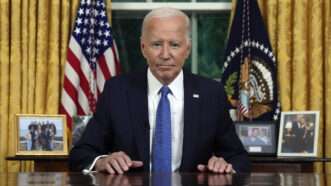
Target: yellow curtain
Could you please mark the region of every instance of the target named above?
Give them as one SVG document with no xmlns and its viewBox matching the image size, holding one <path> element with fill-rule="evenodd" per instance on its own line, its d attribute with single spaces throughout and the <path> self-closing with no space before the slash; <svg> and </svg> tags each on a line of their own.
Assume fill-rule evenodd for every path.
<svg viewBox="0 0 331 186">
<path fill-rule="evenodd" d="M 325 4 L 324 5 L 324 12 L 323 16 L 326 18 L 324 26 L 324 30 L 323 34 L 325 38 L 324 46 L 326 51 L 324 55 L 325 56 L 325 60 L 326 62 L 324 66 L 325 80 L 325 87 L 324 96 L 327 98 L 331 97 L 331 79 L 330 75 L 331 71 L 331 2 L 326 0 Z M 325 127 L 325 137 L 324 142 L 330 142 L 331 140 L 331 127 L 330 129 L 331 121 L 331 101 L 329 100 L 330 101 L 325 100 L 325 124 L 326 122 L 324 129 Z M 330 157 L 331 155 L 331 148 L 329 145 L 325 145 L 325 152 L 326 156 Z M 329 162 L 326 168 L 326 170 L 329 174 L 331 171 L 331 165 Z M 331 180 L 329 180 L 330 184 Z"/>
<path fill-rule="evenodd" d="M 14 135 L 15 115 L 19 113 L 34 114 L 57 114 L 59 108 L 61 87 L 62 87 L 63 68 L 66 61 L 66 54 L 70 33 L 72 29 L 80 0 L 41 1 L 35 0 L 0 0 L 0 106 L 0 172 L 4 172 L 29 171 L 33 170 L 33 163 L 28 161 L 5 161 L 6 157 L 15 155 Z M 105 1 L 110 11 L 110 1 Z"/>
<path fill-rule="evenodd" d="M 331 97 L 331 76 L 330 72 L 331 58 L 330 49 L 331 41 L 330 0 L 273 0 L 269 1 L 259 0 L 259 5 L 266 23 L 273 49 L 277 57 L 278 65 L 278 73 L 282 111 L 286 111 L 293 110 L 297 111 L 306 110 L 320 110 L 319 152 L 319 157 L 331 157 L 331 147 L 325 145 L 325 142 L 331 140 L 331 116 L 331 100 L 327 98 Z M 325 168 L 320 164 L 316 164 L 315 171 L 320 172 Z M 331 165 L 326 165 L 326 171 L 331 173 Z"/>
</svg>

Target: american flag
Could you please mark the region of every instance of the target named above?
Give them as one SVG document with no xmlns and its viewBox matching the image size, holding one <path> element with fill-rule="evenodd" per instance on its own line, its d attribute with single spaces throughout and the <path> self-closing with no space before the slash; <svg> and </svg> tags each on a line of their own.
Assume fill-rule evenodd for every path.
<svg viewBox="0 0 331 186">
<path fill-rule="evenodd" d="M 79 115 L 89 115 L 95 112 L 96 102 L 99 94 L 102 92 L 105 81 L 111 77 L 117 75 L 120 71 L 120 65 L 116 45 L 112 35 L 112 31 L 107 16 L 106 7 L 103 0 L 81 0 L 76 17 L 75 26 L 71 36 L 67 53 L 67 61 L 65 66 L 64 79 L 61 101 L 60 113 L 67 115 L 67 122 L 69 129 L 71 129 L 72 121 L 72 116 Z"/>
</svg>

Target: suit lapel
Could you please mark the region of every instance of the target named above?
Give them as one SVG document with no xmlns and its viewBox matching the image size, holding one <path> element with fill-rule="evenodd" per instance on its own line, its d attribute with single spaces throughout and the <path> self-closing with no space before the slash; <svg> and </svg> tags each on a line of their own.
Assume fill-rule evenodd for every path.
<svg viewBox="0 0 331 186">
<path fill-rule="evenodd" d="M 143 161 L 145 170 L 149 170 L 149 127 L 148 114 L 147 91 L 147 82 L 146 71 L 144 74 L 140 74 L 131 78 L 130 83 L 127 94 L 129 102 L 129 107 L 131 119 L 130 120 L 133 126 L 134 130 L 134 137 L 139 157 Z"/>
<path fill-rule="evenodd" d="M 197 132 L 199 129 L 199 119 L 200 97 L 200 93 L 197 88 L 195 83 L 191 75 L 187 74 L 184 73 L 184 130 L 183 149 L 181 169 L 183 171 L 190 169 L 194 160 L 192 159 L 194 151 L 194 149 L 195 138 L 196 140 L 198 135 Z"/>
</svg>

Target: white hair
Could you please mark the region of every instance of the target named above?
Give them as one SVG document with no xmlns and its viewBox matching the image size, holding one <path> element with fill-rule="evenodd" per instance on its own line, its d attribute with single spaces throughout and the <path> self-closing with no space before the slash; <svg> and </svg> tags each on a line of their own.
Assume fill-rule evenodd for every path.
<svg viewBox="0 0 331 186">
<path fill-rule="evenodd" d="M 162 7 L 160 8 L 154 9 L 147 14 L 144 18 L 142 26 L 141 35 L 143 35 L 146 29 L 147 23 L 153 18 L 164 18 L 171 17 L 180 16 L 184 18 L 186 23 L 187 37 L 187 38 L 190 42 L 191 30 L 191 26 L 189 17 L 183 12 L 180 10 L 174 8 L 168 7 Z"/>
</svg>

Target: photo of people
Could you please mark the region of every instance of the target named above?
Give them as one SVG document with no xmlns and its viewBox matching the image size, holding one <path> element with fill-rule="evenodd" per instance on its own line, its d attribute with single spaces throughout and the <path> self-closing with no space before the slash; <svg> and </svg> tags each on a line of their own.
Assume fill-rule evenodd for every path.
<svg viewBox="0 0 331 186">
<path fill-rule="evenodd" d="M 263 138 L 262 133 L 260 128 L 254 127 L 249 127 L 247 131 L 247 135 L 245 135 L 241 136 L 242 141 L 245 145 L 249 145 L 249 146 L 253 145 L 257 145 L 259 146 L 263 145 L 267 145 L 267 141 L 264 140 L 266 139 L 265 137 L 263 141 Z"/>
<path fill-rule="evenodd" d="M 63 117 L 58 118 L 54 117 L 55 118 L 49 117 L 19 117 L 18 128 L 19 144 L 18 150 L 21 151 L 62 151 L 64 148 L 64 139 L 63 135 L 65 131 L 64 132 L 63 125 Z"/>
<path fill-rule="evenodd" d="M 293 155 L 294 156 L 315 156 L 317 153 L 318 126 L 319 120 L 319 116 L 318 112 L 307 111 L 305 112 L 290 112 L 282 113 L 281 120 L 280 132 L 279 141 L 278 146 L 279 144 L 278 151 L 279 155 L 289 156 Z"/>
<path fill-rule="evenodd" d="M 273 133 L 275 133 L 274 129 L 275 127 L 273 123 L 263 124 L 238 123 L 236 123 L 236 130 L 239 137 L 246 149 L 249 153 L 275 153 L 275 137 L 274 139 L 275 134 Z"/>
</svg>

